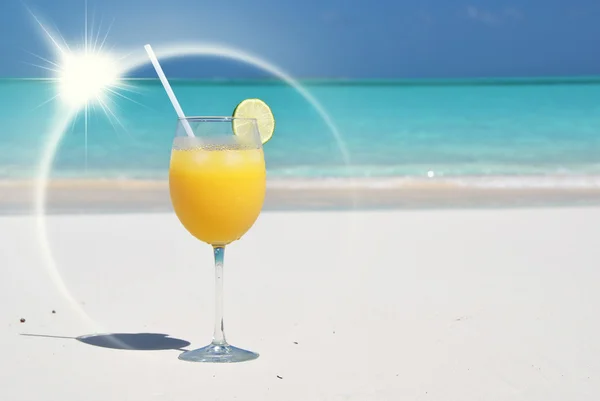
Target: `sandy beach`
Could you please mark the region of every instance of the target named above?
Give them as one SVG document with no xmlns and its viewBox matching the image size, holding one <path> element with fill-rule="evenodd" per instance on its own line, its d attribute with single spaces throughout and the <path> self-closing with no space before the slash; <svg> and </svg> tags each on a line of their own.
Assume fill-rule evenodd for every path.
<svg viewBox="0 0 600 401">
<path fill-rule="evenodd" d="M 225 259 L 225 328 L 230 343 L 261 353 L 256 361 L 231 365 L 194 364 L 176 359 L 181 350 L 203 346 L 211 340 L 213 311 L 213 274 L 210 248 L 191 238 L 172 213 L 80 215 L 53 215 L 46 218 L 48 249 L 40 240 L 39 223 L 33 216 L 7 216 L 0 218 L 0 240 L 5 246 L 0 254 L 1 340 L 4 352 L 0 364 L 0 397 L 7 400 L 186 400 L 209 399 L 232 400 L 596 400 L 600 389 L 600 328 L 597 317 L 600 247 L 600 207 L 525 209 L 353 211 L 337 212 L 264 212 L 248 235 L 228 248 Z M 96 333 L 119 333 L 130 349 L 114 349 L 105 338 L 75 338 Z"/>
<path fill-rule="evenodd" d="M 322 181 L 268 180 L 264 207 L 265 211 L 293 211 L 297 210 L 330 211 L 421 209 L 519 208 L 538 207 L 600 206 L 600 184 L 596 185 L 560 185 L 513 187 L 465 185 L 446 179 L 422 180 L 366 179 L 358 180 Z M 101 180 L 97 179 L 77 180 L 51 180 L 47 185 L 46 213 L 57 214 L 168 212 L 172 211 L 167 181 L 151 180 Z M 35 180 L 23 181 L 0 181 L 0 214 L 29 214 L 34 208 Z M 532 182 L 544 182 L 539 177 L 532 177 Z M 600 179 L 595 177 L 594 184 Z M 494 181 L 488 179 L 485 183 Z"/>
<path fill-rule="evenodd" d="M 246 1 L 0 1 L 4 44 L 0 69 L 0 339 L 0 401 L 600 401 L 600 56 L 600 0 L 575 2 L 333 2 Z"/>
</svg>

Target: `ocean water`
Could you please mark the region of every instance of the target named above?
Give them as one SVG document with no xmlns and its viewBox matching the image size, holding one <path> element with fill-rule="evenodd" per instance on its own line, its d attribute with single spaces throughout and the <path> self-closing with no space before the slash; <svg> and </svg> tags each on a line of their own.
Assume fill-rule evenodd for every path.
<svg viewBox="0 0 600 401">
<path fill-rule="evenodd" d="M 600 79 L 572 79 L 461 81 L 305 81 L 302 86 L 319 102 L 339 133 L 338 138 L 312 103 L 287 84 L 275 81 L 173 81 L 172 85 L 187 115 L 229 115 L 241 100 L 251 97 L 262 98 L 272 107 L 277 123 L 275 135 L 265 146 L 268 176 L 281 182 L 342 182 L 350 177 L 369 183 L 422 179 L 444 179 L 483 185 L 541 186 L 550 185 L 600 186 Z M 107 178 L 166 179 L 176 116 L 158 80 L 127 80 L 128 89 L 105 100 L 110 112 L 95 104 L 89 106 L 87 122 L 82 111 L 66 131 L 58 147 L 52 169 L 52 177 L 81 178 Z M 55 95 L 54 82 L 35 80 L 2 80 L 0 86 L 0 180 L 32 178 L 37 174 L 38 163 L 62 109 L 58 99 L 45 103 Z"/>
</svg>

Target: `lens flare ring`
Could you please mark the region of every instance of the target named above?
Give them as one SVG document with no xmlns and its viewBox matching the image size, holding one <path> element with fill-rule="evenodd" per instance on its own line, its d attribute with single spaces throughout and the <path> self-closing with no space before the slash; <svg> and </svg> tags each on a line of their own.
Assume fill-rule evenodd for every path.
<svg viewBox="0 0 600 401">
<path fill-rule="evenodd" d="M 52 251 L 47 231 L 46 210 L 47 187 L 54 160 L 61 141 L 67 129 L 77 115 L 77 108 L 63 108 L 57 122 L 52 128 L 45 144 L 42 156 L 37 167 L 34 196 L 34 214 L 36 218 L 39 244 L 49 274 L 58 290 L 82 318 L 97 331 L 99 325 L 88 315 L 71 294 L 60 273 Z M 236 48 L 218 44 L 201 43 L 192 43 L 156 46 L 156 54 L 161 59 L 195 56 L 213 56 L 227 58 L 248 64 L 267 72 L 280 79 L 293 88 L 314 108 L 325 123 L 332 134 L 339 148 L 346 166 L 350 165 L 350 155 L 339 131 L 333 120 L 323 106 L 312 94 L 290 75 L 275 65 L 259 57 Z M 140 51 L 137 57 L 122 61 L 118 74 L 122 76 L 150 62 Z"/>
</svg>

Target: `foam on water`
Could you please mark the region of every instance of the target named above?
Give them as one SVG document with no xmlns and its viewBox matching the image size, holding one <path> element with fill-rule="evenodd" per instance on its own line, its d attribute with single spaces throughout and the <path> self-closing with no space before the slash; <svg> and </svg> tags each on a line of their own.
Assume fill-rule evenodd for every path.
<svg viewBox="0 0 600 401">
<path fill-rule="evenodd" d="M 600 175 L 596 176 L 571 176 L 567 177 L 551 176 L 532 176 L 514 177 L 504 176 L 433 178 L 399 177 L 359 178 L 354 177 L 340 178 L 289 178 L 285 179 L 273 178 L 268 180 L 268 188 L 278 189 L 393 189 L 438 188 L 466 188 L 499 189 L 600 189 Z"/>
</svg>

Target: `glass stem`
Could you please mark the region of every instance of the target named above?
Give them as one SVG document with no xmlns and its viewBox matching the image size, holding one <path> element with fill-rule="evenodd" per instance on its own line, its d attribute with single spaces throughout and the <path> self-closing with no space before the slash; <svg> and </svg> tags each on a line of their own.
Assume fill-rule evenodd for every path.
<svg viewBox="0 0 600 401">
<path fill-rule="evenodd" d="M 224 256 L 225 246 L 213 246 L 215 263 L 215 319 L 213 339 L 212 344 L 217 345 L 226 345 L 227 343 L 225 337 L 223 319 L 223 278 Z"/>
</svg>

